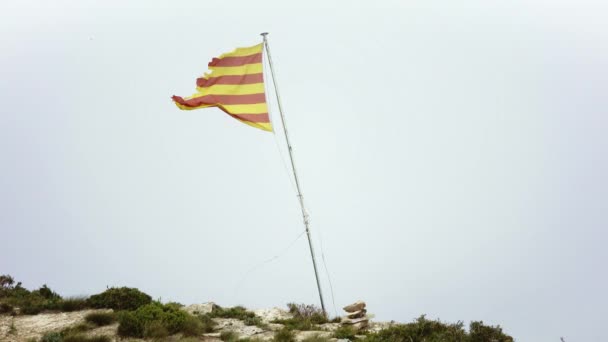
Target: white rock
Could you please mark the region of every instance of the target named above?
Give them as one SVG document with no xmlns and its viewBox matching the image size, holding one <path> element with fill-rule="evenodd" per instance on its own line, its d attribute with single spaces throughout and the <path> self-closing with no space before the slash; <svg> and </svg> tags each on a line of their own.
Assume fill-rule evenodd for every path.
<svg viewBox="0 0 608 342">
<path fill-rule="evenodd" d="M 366 303 L 362 301 L 358 301 L 354 303 L 346 306 L 342 309 L 345 311 L 350 313 L 353 312 L 359 311 L 365 308 L 366 307 Z"/>
<path fill-rule="evenodd" d="M 208 303 L 194 304 L 185 307 L 181 309 L 193 315 L 202 314 L 207 314 L 212 312 L 214 308 L 218 307 L 215 303 L 211 302 L 206 302 Z"/>
<path fill-rule="evenodd" d="M 293 318 L 293 315 L 288 312 L 288 311 L 281 309 L 277 307 L 274 307 L 269 309 L 262 309 L 254 310 L 253 312 L 262 319 L 263 322 L 268 323 L 278 319 L 280 320 Z"/>
<path fill-rule="evenodd" d="M 351 312 L 346 315 L 348 317 L 346 318 L 351 318 L 351 319 L 355 318 L 359 318 L 364 317 L 367 311 L 368 310 L 363 309 L 362 310 L 354 311 L 356 312 Z"/>
</svg>

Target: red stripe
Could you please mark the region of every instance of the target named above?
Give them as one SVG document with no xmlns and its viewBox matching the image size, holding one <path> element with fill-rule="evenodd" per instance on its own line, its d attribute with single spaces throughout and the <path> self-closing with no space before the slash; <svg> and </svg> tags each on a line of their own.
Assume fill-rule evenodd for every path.
<svg viewBox="0 0 608 342">
<path fill-rule="evenodd" d="M 211 105 L 224 104 L 228 105 L 249 104 L 265 103 L 265 93 L 257 93 L 259 94 L 237 95 L 207 95 L 185 100 L 181 97 L 177 96 L 172 97 L 174 101 L 182 105 L 190 107 L 197 107 L 203 105 Z"/>
<path fill-rule="evenodd" d="M 213 58 L 211 62 L 207 63 L 209 67 L 213 66 L 218 67 L 230 67 L 241 66 L 246 64 L 261 63 L 262 61 L 262 52 L 254 54 L 245 56 L 227 57 L 221 58 Z"/>
<path fill-rule="evenodd" d="M 242 84 L 246 84 L 263 83 L 263 73 L 258 73 L 256 74 L 232 75 L 228 75 L 216 77 L 212 77 L 207 79 L 203 78 L 197 78 L 197 87 L 208 87 L 217 84 L 237 85 Z"/>
<path fill-rule="evenodd" d="M 264 113 L 260 114 L 229 114 L 232 116 L 238 119 L 245 121 L 259 123 L 266 123 L 270 122 L 270 119 L 268 113 Z"/>
</svg>

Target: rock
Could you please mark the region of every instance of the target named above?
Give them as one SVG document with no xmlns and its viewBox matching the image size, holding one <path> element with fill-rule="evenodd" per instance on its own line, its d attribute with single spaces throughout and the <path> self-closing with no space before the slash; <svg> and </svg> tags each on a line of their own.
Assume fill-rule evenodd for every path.
<svg viewBox="0 0 608 342">
<path fill-rule="evenodd" d="M 348 313 L 346 316 L 351 319 L 364 317 L 367 311 L 368 310 L 363 309 L 358 311 Z"/>
<path fill-rule="evenodd" d="M 309 338 L 316 337 L 322 338 L 326 338 L 328 339 L 332 337 L 332 333 L 331 332 L 323 331 L 302 331 L 296 333 L 296 338 L 295 336 L 296 341 L 302 341 Z"/>
<path fill-rule="evenodd" d="M 206 302 L 208 303 L 197 304 L 193 304 L 183 308 L 181 309 L 189 313 L 194 315 L 201 314 L 206 314 L 210 313 L 219 306 L 212 302 Z"/>
<path fill-rule="evenodd" d="M 366 303 L 362 301 L 358 301 L 354 303 L 346 306 L 342 309 L 345 311 L 350 313 L 362 310 L 366 307 Z"/>
<path fill-rule="evenodd" d="M 342 318 L 342 324 L 356 324 L 364 321 L 367 322 L 369 321 L 369 319 L 365 317 L 359 318 L 351 319 L 344 317 L 346 318 Z"/>
<path fill-rule="evenodd" d="M 365 317 L 362 318 L 352 319 L 347 318 L 343 318 L 342 323 L 344 325 L 348 325 L 352 327 L 357 330 L 362 330 L 367 328 L 369 324 L 369 319 Z"/>
<path fill-rule="evenodd" d="M 289 319 L 294 317 L 288 311 L 275 307 L 268 309 L 263 309 L 255 310 L 254 313 L 261 318 L 263 322 L 268 323 L 278 319 L 278 320 Z"/>
</svg>

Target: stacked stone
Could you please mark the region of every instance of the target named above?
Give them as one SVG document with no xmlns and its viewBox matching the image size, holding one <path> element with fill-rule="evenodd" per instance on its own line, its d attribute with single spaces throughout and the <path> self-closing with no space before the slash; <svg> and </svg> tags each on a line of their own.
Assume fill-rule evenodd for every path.
<svg viewBox="0 0 608 342">
<path fill-rule="evenodd" d="M 366 315 L 367 311 L 365 308 L 366 307 L 366 303 L 362 301 L 358 301 L 354 303 L 346 306 L 342 310 L 346 311 L 346 316 L 342 318 L 342 324 L 350 326 L 357 330 L 362 330 L 368 327 L 369 320 Z"/>
</svg>

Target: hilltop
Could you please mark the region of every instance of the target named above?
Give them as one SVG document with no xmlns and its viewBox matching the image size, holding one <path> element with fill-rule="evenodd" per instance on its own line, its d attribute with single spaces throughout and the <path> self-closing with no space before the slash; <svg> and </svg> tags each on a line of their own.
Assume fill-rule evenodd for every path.
<svg viewBox="0 0 608 342">
<path fill-rule="evenodd" d="M 306 342 L 348 341 L 375 342 L 423 342 L 445 341 L 472 342 L 513 342 L 512 338 L 504 333 L 500 327 L 487 326 L 480 322 L 471 322 L 467 330 L 461 322 L 452 324 L 426 318 L 422 316 L 410 323 L 374 322 L 368 313 L 364 302 L 357 302 L 344 308 L 346 312 L 344 317 L 329 318 L 318 308 L 312 305 L 289 303 L 285 309 L 277 308 L 250 310 L 243 307 L 223 307 L 213 303 L 194 304 L 186 306 L 178 303 L 154 301 L 149 295 L 133 288 L 110 288 L 103 292 L 89 297 L 63 298 L 45 285 L 35 290 L 27 290 L 9 276 L 0 276 L 0 340 L 10 342 L 24 341 L 31 342 L 106 342 L 126 340 L 131 341 L 170 341 L 183 342 L 210 341 L 247 342 L 251 341 Z"/>
</svg>

